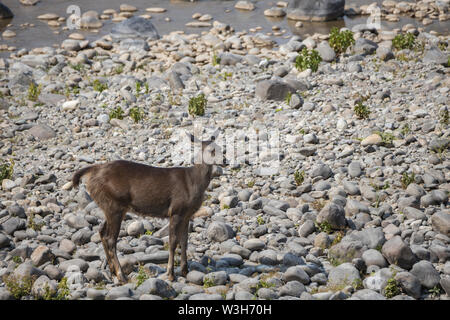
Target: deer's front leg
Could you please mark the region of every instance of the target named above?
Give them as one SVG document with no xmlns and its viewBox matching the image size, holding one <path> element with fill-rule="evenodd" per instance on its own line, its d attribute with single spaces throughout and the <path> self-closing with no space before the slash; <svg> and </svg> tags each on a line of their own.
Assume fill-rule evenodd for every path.
<svg viewBox="0 0 450 320">
<path fill-rule="evenodd" d="M 175 279 L 174 272 L 174 264 L 175 252 L 177 244 L 176 224 L 177 220 L 176 218 L 171 217 L 170 221 L 169 230 L 169 257 L 167 271 L 167 275 L 169 280 L 172 281 Z"/>
</svg>

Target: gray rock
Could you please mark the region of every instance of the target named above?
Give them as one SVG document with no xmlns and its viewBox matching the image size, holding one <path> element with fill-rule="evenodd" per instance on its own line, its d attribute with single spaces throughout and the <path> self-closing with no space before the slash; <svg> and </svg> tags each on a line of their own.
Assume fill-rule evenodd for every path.
<svg viewBox="0 0 450 320">
<path fill-rule="evenodd" d="M 60 263 L 59 267 L 62 271 L 66 272 L 67 271 L 69 267 L 74 265 L 76 266 L 83 272 L 87 271 L 87 270 L 89 267 L 88 263 L 85 261 L 81 259 L 76 258 L 76 259 L 67 260 Z"/>
<path fill-rule="evenodd" d="M 55 280 L 50 280 L 46 275 L 42 275 L 34 281 L 31 292 L 35 297 L 40 298 L 42 299 L 45 295 L 50 294 L 56 294 L 57 290 L 57 285 Z"/>
<path fill-rule="evenodd" d="M 439 64 L 445 66 L 449 65 L 448 64 L 448 55 L 441 51 L 438 47 L 434 46 L 433 45 L 430 49 L 426 50 L 422 60 L 425 63 L 432 63 Z"/>
<path fill-rule="evenodd" d="M 288 13 L 288 19 L 294 20 L 307 21 L 328 21 L 333 20 L 344 15 L 345 0 L 321 0 L 317 1 L 313 0 L 295 0 L 290 2 L 290 6 L 293 10 Z"/>
<path fill-rule="evenodd" d="M 220 285 L 225 285 L 227 281 L 228 277 L 227 273 L 224 271 L 218 271 L 216 272 L 212 272 L 205 275 L 203 279 L 203 283 L 211 283 L 215 286 Z"/>
<path fill-rule="evenodd" d="M 337 260 L 343 262 L 350 262 L 356 258 L 361 258 L 363 252 L 365 248 L 361 241 L 348 240 L 346 241 L 342 240 L 338 244 L 334 245 L 330 248 L 328 253 L 329 257 Z"/>
<path fill-rule="evenodd" d="M 76 229 L 81 229 L 85 227 L 89 227 L 90 225 L 88 221 L 86 220 L 84 216 L 80 215 L 70 214 L 66 214 L 68 215 L 64 216 L 64 220 L 69 227 Z"/>
<path fill-rule="evenodd" d="M 114 39 L 140 38 L 151 40 L 158 40 L 160 37 L 156 29 L 152 23 L 147 19 L 140 17 L 132 17 L 119 23 L 115 24 L 111 30 L 111 37 Z"/>
<path fill-rule="evenodd" d="M 200 293 L 196 293 L 198 294 L 191 295 L 189 298 L 189 300 L 224 300 L 224 299 L 221 294 L 214 294 Z"/>
<path fill-rule="evenodd" d="M 196 270 L 193 270 L 189 272 L 186 277 L 186 280 L 192 283 L 199 285 L 203 285 L 203 279 L 205 275 L 204 273 Z"/>
<path fill-rule="evenodd" d="M 409 219 L 420 220 L 424 220 L 426 219 L 426 215 L 421 211 L 415 208 L 411 207 L 405 207 L 403 210 L 403 212 L 406 216 Z"/>
<path fill-rule="evenodd" d="M 374 249 L 368 249 L 370 250 L 366 250 L 362 255 L 362 258 L 367 266 L 375 265 L 380 267 L 381 268 L 387 267 L 387 263 L 382 254 L 378 251 Z"/>
<path fill-rule="evenodd" d="M 14 270 L 13 274 L 16 278 L 21 279 L 37 276 L 38 277 L 44 274 L 42 270 L 37 268 L 32 265 L 31 261 L 25 261 L 25 262 L 21 264 Z"/>
<path fill-rule="evenodd" d="M 367 228 L 360 231 L 354 231 L 344 237 L 341 241 L 360 241 L 364 245 L 371 249 L 374 249 L 384 244 L 386 240 L 382 228 L 378 227 L 379 228 Z"/>
<path fill-rule="evenodd" d="M 440 274 L 429 261 L 421 260 L 423 261 L 418 262 L 414 264 L 410 272 L 420 281 L 421 285 L 428 289 L 432 288 L 439 284 L 440 280 Z"/>
<path fill-rule="evenodd" d="M 8 237 L 2 233 L 0 233 L 0 249 L 8 247 L 10 245 L 10 241 Z"/>
<path fill-rule="evenodd" d="M 310 278 L 306 272 L 299 266 L 293 266 L 288 268 L 284 274 L 283 273 L 282 279 L 287 282 L 292 281 L 298 281 L 302 283 L 302 284 L 306 284 L 310 283 Z"/>
<path fill-rule="evenodd" d="M 54 255 L 53 254 L 49 248 L 43 245 L 39 245 L 33 252 L 31 255 L 31 260 L 35 266 L 39 266 L 54 259 Z"/>
<path fill-rule="evenodd" d="M 263 250 L 265 247 L 265 242 L 259 239 L 250 239 L 244 242 L 244 248 L 245 248 L 251 251 L 256 251 Z"/>
<path fill-rule="evenodd" d="M 383 245 L 382 250 L 382 254 L 387 260 L 390 264 L 395 264 L 405 269 L 409 270 L 413 265 L 416 261 L 416 257 L 409 246 L 406 245 L 400 236 L 395 236 L 389 240 Z"/>
<path fill-rule="evenodd" d="M 24 220 L 17 217 L 13 217 L 11 218 L 10 218 L 4 222 L 3 222 L 1 226 L 4 232 L 8 235 L 12 235 L 15 231 L 20 230 L 22 230 L 26 228 L 26 224 Z"/>
<path fill-rule="evenodd" d="M 86 294 L 87 298 L 94 300 L 104 300 L 108 292 L 106 291 L 108 290 L 101 289 L 101 290 L 93 288 L 88 288 Z"/>
<path fill-rule="evenodd" d="M 209 226 L 207 230 L 207 238 L 213 241 L 221 242 L 225 241 L 234 237 L 234 232 L 232 228 L 227 224 L 223 222 L 217 221 L 213 221 Z"/>
<path fill-rule="evenodd" d="M 277 255 L 276 251 L 272 250 L 273 249 L 269 249 L 267 250 L 261 251 L 258 256 L 258 259 L 259 263 L 269 265 L 276 265 L 278 264 Z"/>
<path fill-rule="evenodd" d="M 304 101 L 302 97 L 300 95 L 296 94 L 292 94 L 289 102 L 289 106 L 294 109 L 298 109 L 302 107 L 304 103 Z"/>
<path fill-rule="evenodd" d="M 318 50 L 319 54 L 323 61 L 328 62 L 334 61 L 336 59 L 336 55 L 334 51 L 331 47 L 327 41 L 322 41 L 317 47 L 317 52 Z"/>
<path fill-rule="evenodd" d="M 127 226 L 127 231 L 128 235 L 133 237 L 137 237 L 145 233 L 145 230 L 144 225 L 142 221 L 134 221 Z"/>
<path fill-rule="evenodd" d="M 394 278 L 400 285 L 403 291 L 407 294 L 411 296 L 416 299 L 420 298 L 421 294 L 421 284 L 418 278 L 411 273 L 409 272 L 398 272 L 394 277 Z"/>
<path fill-rule="evenodd" d="M 378 47 L 378 45 L 374 42 L 370 40 L 360 37 L 362 38 L 358 38 L 355 42 L 354 48 L 355 54 L 368 55 L 375 53 Z"/>
<path fill-rule="evenodd" d="M 305 287 L 301 282 L 297 281 L 294 280 L 287 283 L 283 286 L 281 287 L 279 292 L 280 296 L 285 296 L 300 297 L 302 293 L 306 291 Z"/>
<path fill-rule="evenodd" d="M 95 233 L 87 228 L 84 228 L 77 231 L 72 235 L 71 239 L 75 244 L 79 245 L 83 245 L 88 243 L 89 241 L 90 243 L 91 236 Z"/>
<path fill-rule="evenodd" d="M 14 299 L 10 292 L 9 292 L 7 288 L 3 287 L 0 287 L 0 301 L 7 300 L 12 300 Z"/>
<path fill-rule="evenodd" d="M 239 291 L 235 293 L 235 295 L 234 299 L 237 300 L 251 300 L 255 298 L 256 297 L 252 294 L 246 291 Z"/>
<path fill-rule="evenodd" d="M 377 48 L 376 53 L 377 57 L 381 60 L 383 61 L 387 61 L 393 59 L 394 59 L 394 55 L 390 48 L 383 46 L 381 46 Z"/>
<path fill-rule="evenodd" d="M 288 84 L 284 82 L 276 80 L 264 80 L 256 83 L 256 89 L 255 93 L 260 99 L 265 100 L 272 100 L 281 101 L 285 100 L 289 92 L 294 94 L 295 90 Z"/>
<path fill-rule="evenodd" d="M 56 132 L 50 127 L 44 124 L 38 124 L 29 129 L 28 132 L 30 134 L 38 140 L 45 140 L 50 139 L 56 137 Z"/>
<path fill-rule="evenodd" d="M 333 173 L 331 169 L 328 165 L 324 164 L 318 164 L 313 167 L 310 173 L 311 178 L 320 177 L 324 177 L 322 178 L 327 179 L 332 176 Z"/>
<path fill-rule="evenodd" d="M 315 230 L 315 225 L 313 221 L 311 220 L 307 220 L 301 225 L 298 231 L 300 237 L 306 237 L 313 233 Z"/>
<path fill-rule="evenodd" d="M 380 294 L 372 290 L 368 289 L 363 289 L 358 291 L 353 294 L 352 298 L 356 298 L 360 300 L 386 300 L 386 298 Z"/>
<path fill-rule="evenodd" d="M 356 281 L 361 280 L 359 272 L 351 263 L 344 263 L 340 265 L 331 269 L 329 273 L 328 279 L 328 283 L 333 286 L 354 285 Z"/>
<path fill-rule="evenodd" d="M 170 299 L 175 297 L 176 296 L 176 292 L 168 283 L 163 280 L 159 279 L 152 278 L 143 282 L 136 290 L 142 294 L 152 294 L 160 296 L 164 298 L 168 298 Z"/>
<path fill-rule="evenodd" d="M 362 173 L 362 171 L 360 163 L 357 161 L 352 161 L 348 167 L 348 174 L 352 177 L 359 177 Z"/>
<path fill-rule="evenodd" d="M 8 19 L 13 17 L 14 16 L 12 12 L 8 7 L 1 3 L 0 4 L 0 19 Z"/>
<path fill-rule="evenodd" d="M 449 237 L 450 237 L 450 214 L 446 211 L 439 211 L 432 215 L 431 220 L 432 225 L 433 229 Z"/>
<path fill-rule="evenodd" d="M 329 223 L 332 229 L 344 229 L 346 225 L 345 211 L 343 207 L 335 203 L 329 203 L 322 209 L 317 217 L 317 223 L 321 224 L 325 222 Z"/>
<path fill-rule="evenodd" d="M 106 295 L 105 298 L 107 300 L 116 300 L 120 298 L 126 298 L 131 297 L 132 293 L 131 289 L 128 286 L 125 285 L 121 286 L 112 288 Z"/>
<path fill-rule="evenodd" d="M 219 55 L 221 65 L 226 65 L 233 66 L 242 61 L 243 57 L 239 55 L 231 53 L 226 52 Z"/>
<path fill-rule="evenodd" d="M 440 283 L 441 287 L 443 288 L 447 295 L 448 296 L 450 296 L 450 276 L 447 275 L 442 277 Z M 1 293 L 0 295 L 1 297 Z"/>
</svg>

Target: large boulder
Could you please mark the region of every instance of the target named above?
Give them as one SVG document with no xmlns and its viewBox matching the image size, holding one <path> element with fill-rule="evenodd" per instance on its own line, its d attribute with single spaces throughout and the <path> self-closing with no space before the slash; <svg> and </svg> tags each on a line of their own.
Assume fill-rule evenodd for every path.
<svg viewBox="0 0 450 320">
<path fill-rule="evenodd" d="M 256 96 L 263 100 L 272 100 L 281 101 L 285 100 L 289 92 L 294 94 L 295 90 L 288 84 L 284 82 L 277 80 L 264 80 L 256 83 Z"/>
<path fill-rule="evenodd" d="M 0 19 L 8 19 L 13 17 L 13 14 L 11 10 L 0 2 Z"/>
<path fill-rule="evenodd" d="M 397 235 L 385 243 L 382 248 L 382 254 L 387 260 L 390 264 L 395 264 L 405 269 L 410 270 L 412 266 L 413 266 L 417 259 L 409 246 L 403 241 L 401 237 Z"/>
<path fill-rule="evenodd" d="M 344 15 L 345 0 L 292 0 L 290 7 L 292 9 L 288 14 L 288 19 L 294 20 L 307 21 L 328 21 L 333 20 Z"/>
<path fill-rule="evenodd" d="M 152 23 L 147 19 L 140 17 L 132 17 L 119 23 L 114 25 L 111 31 L 111 37 L 115 39 L 138 38 L 142 38 L 146 39 L 155 40 L 159 39 L 160 37 L 156 29 Z"/>
</svg>

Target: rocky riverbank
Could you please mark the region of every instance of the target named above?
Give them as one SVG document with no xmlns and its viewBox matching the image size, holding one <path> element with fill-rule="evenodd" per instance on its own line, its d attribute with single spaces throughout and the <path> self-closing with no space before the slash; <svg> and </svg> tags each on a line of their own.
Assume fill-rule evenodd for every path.
<svg viewBox="0 0 450 320">
<path fill-rule="evenodd" d="M 281 299 L 448 299 L 450 280 L 449 144 L 448 107 L 449 81 L 448 36 L 436 36 L 405 25 L 404 30 L 415 35 L 415 48 L 398 50 L 391 42 L 402 30 L 382 31 L 355 29 L 353 45 L 340 54 L 328 45 L 329 35 L 316 35 L 303 39 L 295 35 L 279 47 L 265 34 L 236 32 L 228 25 L 214 20 L 206 33 L 185 35 L 182 31 L 160 36 L 148 20 L 136 18 L 116 27 L 111 34 L 90 42 L 75 32 L 57 48 L 48 47 L 18 50 L 10 59 L 0 59 L 0 152 L 4 163 L 0 210 L 0 299 Z M 280 172 L 264 177 L 250 164 L 236 163 L 224 168 L 222 176 L 212 181 L 203 206 L 192 222 L 188 248 L 189 274 L 170 283 L 164 276 L 168 255 L 166 221 L 128 214 L 122 225 L 117 246 L 120 261 L 131 282 L 122 286 L 112 280 L 98 232 L 104 215 L 83 189 L 71 189 L 70 178 L 77 169 L 93 163 L 121 158 L 161 166 L 176 165 L 172 155 L 176 139 L 174 132 L 194 122 L 187 110 L 189 99 L 203 92 L 208 101 L 204 120 L 223 130 L 239 131 L 253 126 L 264 141 L 270 128 L 278 130 L 280 138 Z M 296 59 L 304 48 L 317 49 L 322 60 L 317 71 L 296 69 Z"/>
</svg>

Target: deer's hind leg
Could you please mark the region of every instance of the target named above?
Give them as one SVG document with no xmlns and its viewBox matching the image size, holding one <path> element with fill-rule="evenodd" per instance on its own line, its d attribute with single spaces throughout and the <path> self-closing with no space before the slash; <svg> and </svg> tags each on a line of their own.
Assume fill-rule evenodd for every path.
<svg viewBox="0 0 450 320">
<path fill-rule="evenodd" d="M 118 205 L 113 201 L 102 201 L 98 206 L 103 210 L 105 217 L 105 221 L 100 230 L 100 234 L 108 264 L 112 273 L 116 275 L 120 282 L 126 283 L 127 279 L 121 268 L 117 255 L 116 248 L 117 241 L 122 221 L 124 219 L 127 209 L 125 207 Z"/>
</svg>

